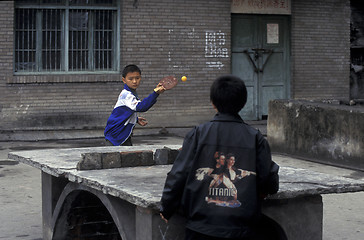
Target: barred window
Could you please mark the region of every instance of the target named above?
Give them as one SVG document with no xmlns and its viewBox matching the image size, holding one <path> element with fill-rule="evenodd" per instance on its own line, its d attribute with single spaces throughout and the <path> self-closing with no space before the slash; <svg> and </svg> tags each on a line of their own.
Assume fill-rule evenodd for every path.
<svg viewBox="0 0 364 240">
<path fill-rule="evenodd" d="M 119 61 L 117 44 L 118 40 L 118 1 L 114 0 L 24 0 L 22 1 L 16 1 L 15 16 L 15 34 L 14 71 L 17 73 L 39 73 L 58 72 L 62 73 L 93 72 L 109 72 L 118 71 Z"/>
</svg>

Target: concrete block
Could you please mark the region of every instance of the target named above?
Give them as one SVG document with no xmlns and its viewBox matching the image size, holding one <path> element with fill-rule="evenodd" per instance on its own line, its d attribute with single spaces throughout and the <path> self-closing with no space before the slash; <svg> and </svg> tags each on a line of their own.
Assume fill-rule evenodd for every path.
<svg viewBox="0 0 364 240">
<path fill-rule="evenodd" d="M 95 153 L 89 153 L 81 154 L 81 159 L 77 164 L 77 170 L 91 170 L 102 169 L 102 158 L 101 153 L 93 152 Z"/>
<path fill-rule="evenodd" d="M 170 149 L 168 152 L 168 164 L 173 164 L 180 151 L 180 149 L 178 150 L 174 149 Z"/>
<path fill-rule="evenodd" d="M 171 164 L 173 164 L 176 158 L 180 151 L 180 150 L 175 149 L 171 149 L 167 147 L 162 148 L 164 149 L 156 149 L 154 156 L 154 160 L 156 165 Z"/>
<path fill-rule="evenodd" d="M 363 159 L 364 151 L 364 140 L 363 136 L 364 128 L 364 108 L 353 106 L 330 104 L 320 102 L 292 100 L 274 100 L 269 103 L 269 115 L 267 128 L 268 140 L 273 152 L 279 152 L 286 153 L 322 162 L 326 164 L 348 167 L 353 167 L 357 169 L 364 169 L 364 163 Z"/>
<path fill-rule="evenodd" d="M 156 165 L 161 165 L 168 164 L 168 148 L 165 148 L 161 149 L 156 149 L 154 156 L 154 160 Z"/>
<path fill-rule="evenodd" d="M 143 166 L 147 166 L 154 165 L 153 152 L 154 151 L 129 151 L 127 152 L 122 152 L 120 153 L 121 159 L 121 167 L 128 167 Z"/>
<path fill-rule="evenodd" d="M 119 152 L 105 152 L 107 153 L 102 153 L 102 168 L 105 169 L 116 168 L 120 168 L 121 166 L 121 157 Z"/>
</svg>

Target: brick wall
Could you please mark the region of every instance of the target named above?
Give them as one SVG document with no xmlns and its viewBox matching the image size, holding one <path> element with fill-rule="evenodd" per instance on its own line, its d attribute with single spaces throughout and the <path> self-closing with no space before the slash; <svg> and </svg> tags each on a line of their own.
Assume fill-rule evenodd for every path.
<svg viewBox="0 0 364 240">
<path fill-rule="evenodd" d="M 90 129 L 99 128 L 104 126 L 108 115 L 112 108 L 116 92 L 115 85 L 107 81 L 111 78 L 120 78 L 119 76 L 111 75 L 43 75 L 39 76 L 35 75 L 29 76 L 13 75 L 13 47 L 14 35 L 13 31 L 14 27 L 14 1 L 0 1 L 0 17 L 1 21 L 0 28 L 0 62 L 1 66 L 0 73 L 0 131 L 5 130 L 47 130 L 70 129 Z"/>
<path fill-rule="evenodd" d="M 350 89 L 349 77 L 350 71 L 350 2 L 347 0 L 327 0 L 323 1 L 307 0 L 292 0 L 292 31 L 291 35 L 292 49 L 292 68 L 291 97 L 295 99 L 337 99 L 348 100 Z"/>
<path fill-rule="evenodd" d="M 12 75 L 13 63 L 12 53 L 13 45 L 13 1 L 1 1 L 0 4 L 0 62 L 0 129 L 7 125 L 12 117 L 7 110 L 12 107 L 17 100 L 16 94 L 13 88 L 8 86 L 6 83 L 8 78 Z"/>
<path fill-rule="evenodd" d="M 187 83 L 180 82 L 176 88 L 160 96 L 155 106 L 146 113 L 140 114 L 149 120 L 149 127 L 162 127 L 191 126 L 210 119 L 214 112 L 209 103 L 209 88 L 212 81 L 219 75 L 230 73 L 230 1 L 217 0 L 205 1 L 160 0 L 142 1 L 126 0 L 121 2 L 121 34 L 120 51 L 121 67 L 134 62 L 141 67 L 143 78 L 141 85 L 138 90 L 140 97 L 145 98 L 164 75 L 175 75 L 178 79 L 185 74 L 188 78 Z M 0 130 L 103 129 L 109 115 L 122 88 L 119 75 L 81 75 L 13 76 L 13 1 L 0 1 L 0 120 Z M 349 78 L 350 30 L 350 10 L 349 1 L 333 0 L 318 1 L 308 0 L 292 0 L 291 55 L 292 64 L 291 73 L 291 97 L 297 99 L 301 98 L 312 99 L 348 99 L 350 90 Z M 223 37 L 224 48 L 229 49 L 224 57 L 217 57 L 205 52 L 207 33 L 216 38 Z"/>
<path fill-rule="evenodd" d="M 149 127 L 191 126 L 210 119 L 214 112 L 209 102 L 209 86 L 216 76 L 230 72 L 230 60 L 228 56 L 224 58 L 205 58 L 206 31 L 223 33 L 226 38 L 226 48 L 230 49 L 230 2 L 217 0 L 211 1 L 200 0 L 194 1 L 166 1 L 162 0 L 144 1 L 139 1 L 137 8 L 132 0 L 122 1 L 121 8 L 121 70 L 126 64 L 135 63 L 141 67 L 143 79 L 138 92 L 140 97 L 144 98 L 151 92 L 162 77 L 168 75 L 174 75 L 179 79 L 183 74 L 188 77 L 187 82 L 179 84 L 176 88 L 160 96 L 156 105 L 146 113 L 140 114 L 149 120 Z M 13 76 L 13 1 L 0 1 L 1 24 L 0 29 L 1 54 L 0 85 L 0 130 L 41 130 L 74 129 L 103 129 L 109 115 L 112 110 L 122 86 L 119 76 L 111 75 L 81 75 Z M 210 63 L 221 61 L 224 66 L 216 66 Z"/>
<path fill-rule="evenodd" d="M 141 66 L 143 77 L 140 92 L 144 95 L 148 94 L 162 77 L 168 75 L 174 75 L 179 79 L 186 74 L 188 81 L 180 82 L 176 88 L 160 96 L 156 105 L 145 115 L 149 118 L 152 125 L 159 124 L 163 126 L 177 125 L 181 126 L 194 124 L 211 118 L 213 111 L 209 99 L 209 87 L 218 74 L 230 73 L 230 58 L 205 58 L 205 51 L 206 43 L 205 39 L 206 31 L 226 33 L 226 48 L 230 49 L 230 1 L 222 1 L 218 0 L 210 1 L 201 0 L 193 1 L 170 0 L 166 1 L 140 1 L 137 8 L 133 6 L 134 0 L 123 1 L 122 27 L 123 31 L 121 51 L 122 55 L 122 64 L 136 63 Z M 225 65 L 220 69 L 207 64 L 216 61 L 220 61 Z"/>
</svg>

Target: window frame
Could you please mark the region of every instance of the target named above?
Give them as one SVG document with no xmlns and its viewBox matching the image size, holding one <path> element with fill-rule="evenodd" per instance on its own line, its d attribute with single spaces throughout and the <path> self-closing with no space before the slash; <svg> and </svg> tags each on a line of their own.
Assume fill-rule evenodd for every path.
<svg viewBox="0 0 364 240">
<path fill-rule="evenodd" d="M 70 4 L 70 0 L 61 0 L 60 3 L 42 3 L 42 0 L 37 0 L 38 4 L 30 3 L 26 1 L 15 1 L 14 16 L 14 37 L 13 52 L 14 56 L 13 65 L 13 70 L 14 76 L 41 75 L 81 75 L 79 74 L 89 75 L 112 74 L 120 74 L 120 1 L 116 0 L 113 0 L 113 4 L 105 5 L 86 5 L 76 4 L 74 5 Z M 89 44 L 89 56 L 87 59 L 92 63 L 92 68 L 81 70 L 72 70 L 69 66 L 70 59 L 69 58 L 69 33 L 70 35 L 69 13 L 74 10 L 93 12 L 89 15 L 96 15 L 97 10 L 106 11 L 110 10 L 116 12 L 112 14 L 113 31 L 114 35 L 112 39 L 113 40 L 112 49 L 112 57 L 113 63 L 110 70 L 101 70 L 95 69 L 94 57 L 94 44 Z M 16 37 L 15 20 L 16 16 L 15 11 L 17 9 L 35 9 L 36 14 L 36 60 L 36 69 L 33 71 L 16 71 L 16 60 L 15 56 L 18 49 L 16 49 Z M 62 47 L 61 54 L 61 66 L 60 70 L 50 70 L 42 69 L 42 64 L 41 60 L 42 52 L 42 42 L 37 40 L 42 38 L 42 10 L 53 9 L 61 11 L 61 34 L 61 43 Z M 93 34 L 96 26 L 89 26 L 88 36 L 92 38 L 92 43 L 94 43 L 95 37 Z M 91 4 L 95 0 L 90 0 Z M 31 79 L 30 82 L 34 82 Z"/>
</svg>

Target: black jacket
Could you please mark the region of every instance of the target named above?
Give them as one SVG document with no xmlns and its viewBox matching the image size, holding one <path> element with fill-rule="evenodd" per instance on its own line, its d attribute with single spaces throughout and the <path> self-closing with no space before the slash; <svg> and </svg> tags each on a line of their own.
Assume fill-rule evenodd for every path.
<svg viewBox="0 0 364 240">
<path fill-rule="evenodd" d="M 254 228 L 254 224 L 260 215 L 260 203 L 262 195 L 271 194 L 278 192 L 278 165 L 272 161 L 269 145 L 263 135 L 257 130 L 244 123 L 238 115 L 217 114 L 213 120 L 195 128 L 186 135 L 181 152 L 176 159 L 172 168 L 167 177 L 161 201 L 161 212 L 168 220 L 176 210 L 181 207 L 187 219 L 186 227 L 194 231 L 212 236 L 230 238 L 244 237 L 250 235 Z"/>
</svg>

